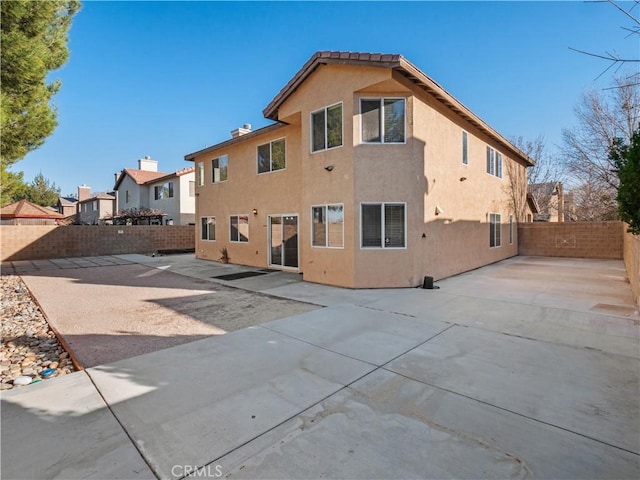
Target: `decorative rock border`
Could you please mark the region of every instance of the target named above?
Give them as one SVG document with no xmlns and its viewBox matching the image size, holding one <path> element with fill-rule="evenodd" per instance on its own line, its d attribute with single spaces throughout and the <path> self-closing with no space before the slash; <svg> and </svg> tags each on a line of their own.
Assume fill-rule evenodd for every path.
<svg viewBox="0 0 640 480">
<path fill-rule="evenodd" d="M 40 373 L 49 369 L 53 369 L 54 373 L 46 378 L 53 378 L 65 375 L 76 370 L 68 353 L 59 342 L 40 309 L 30 294 L 26 286 L 19 276 L 13 275 L 2 275 L 0 278 L 2 298 L 0 316 L 2 342 L 0 348 L 0 390 L 7 390 L 19 387 L 12 382 L 17 378 L 23 376 L 31 377 L 33 383 L 45 380 Z"/>
</svg>

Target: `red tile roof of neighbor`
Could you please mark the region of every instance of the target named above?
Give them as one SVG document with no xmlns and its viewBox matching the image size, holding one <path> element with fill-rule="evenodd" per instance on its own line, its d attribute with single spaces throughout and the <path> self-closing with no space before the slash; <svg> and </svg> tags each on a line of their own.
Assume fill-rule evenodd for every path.
<svg viewBox="0 0 640 480">
<path fill-rule="evenodd" d="M 37 218 L 60 219 L 64 218 L 64 215 L 33 203 L 23 199 L 17 202 L 5 206 L 0 209 L 0 218 Z"/>
</svg>

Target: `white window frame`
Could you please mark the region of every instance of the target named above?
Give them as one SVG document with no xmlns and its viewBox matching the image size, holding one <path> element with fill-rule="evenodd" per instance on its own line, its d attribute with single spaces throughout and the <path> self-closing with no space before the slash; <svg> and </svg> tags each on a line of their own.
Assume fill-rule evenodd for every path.
<svg viewBox="0 0 640 480">
<path fill-rule="evenodd" d="M 360 235 L 360 250 L 379 250 L 383 249 L 388 250 L 398 250 L 407 249 L 407 226 L 407 202 L 386 201 L 388 202 L 361 202 L 359 215 L 360 215 L 359 223 Z M 394 246 L 384 246 L 385 230 L 385 205 L 403 205 L 404 209 L 404 246 L 400 247 Z M 362 207 L 365 205 L 381 205 L 381 234 L 382 246 L 368 246 L 366 247 L 362 245 L 363 241 L 363 222 Z"/>
<path fill-rule="evenodd" d="M 469 136 L 467 131 L 463 130 L 462 131 L 462 137 L 461 141 L 462 153 L 462 164 L 468 167 L 469 163 L 469 154 L 468 156 L 469 150 L 468 145 L 469 143 L 468 138 Z"/>
<path fill-rule="evenodd" d="M 217 226 L 217 225 L 215 216 L 201 216 L 200 219 L 200 240 L 202 241 L 209 242 L 213 242 L 217 241 L 217 229 L 214 227 Z M 204 232 L 202 228 L 203 226 L 203 220 L 205 219 L 213 219 L 214 231 L 214 238 L 212 239 L 207 238 L 203 238 L 203 234 Z M 207 237 L 209 236 L 208 234 Z"/>
<path fill-rule="evenodd" d="M 487 144 L 487 155 L 486 164 L 487 174 L 499 178 L 503 178 L 503 157 L 502 153 Z"/>
<path fill-rule="evenodd" d="M 211 183 L 213 184 L 222 183 L 228 181 L 229 170 L 228 169 L 228 155 L 224 154 L 226 155 L 221 155 L 211 159 Z M 216 181 L 215 178 L 215 173 L 216 169 L 213 166 L 213 162 L 217 160 L 218 160 L 218 165 L 217 170 L 221 170 L 220 164 L 220 160 L 224 159 L 223 158 L 226 160 L 227 174 L 227 178 L 224 180 L 220 180 Z"/>
<path fill-rule="evenodd" d="M 281 137 L 274 139 L 256 146 L 256 175 L 263 175 L 285 171 L 287 168 L 287 146 L 286 137 Z M 284 168 L 273 170 L 273 158 L 272 147 L 274 142 L 277 142 L 284 139 L 285 163 Z M 270 160 L 269 171 L 261 172 L 259 170 L 258 151 L 259 147 L 269 144 L 270 152 Z"/>
<path fill-rule="evenodd" d="M 310 226 L 311 248 L 334 249 L 344 249 L 344 203 L 331 203 L 329 204 L 324 204 L 312 205 L 310 211 L 311 217 Z M 342 207 L 342 231 L 341 246 L 329 246 L 329 234 L 328 223 L 325 223 L 326 226 L 325 231 L 325 245 L 315 245 L 314 242 L 314 208 L 324 208 L 325 214 L 325 218 L 327 218 L 327 212 L 329 206 L 333 207 L 338 206 Z"/>
<path fill-rule="evenodd" d="M 492 248 L 500 248 L 502 245 L 502 233 L 501 229 L 502 225 L 501 220 L 501 213 L 489 212 L 489 247 Z M 497 244 L 491 245 L 492 241 Z M 496 239 L 500 241 L 496 243 Z M 496 236 L 496 232 L 499 234 Z M 497 220 L 497 223 L 494 221 Z"/>
<path fill-rule="evenodd" d="M 196 176 L 197 186 L 200 187 L 204 186 L 204 172 L 205 170 L 203 161 L 200 161 L 196 163 Z"/>
<path fill-rule="evenodd" d="M 407 143 L 407 97 L 362 97 L 359 99 L 360 123 L 360 140 L 362 144 L 371 145 L 402 145 Z M 403 128 L 404 134 L 404 140 L 401 142 L 384 142 L 384 135 L 385 128 L 384 124 L 384 100 L 404 100 L 404 124 Z M 382 111 L 382 115 L 380 129 L 381 127 L 381 141 L 377 142 L 363 141 L 363 133 L 364 123 L 362 119 L 362 100 L 367 101 L 380 100 Z"/>
<path fill-rule="evenodd" d="M 340 101 L 315 110 L 309 113 L 310 153 L 313 154 L 320 152 L 331 150 L 344 147 L 344 120 L 345 114 L 343 101 Z M 342 113 L 341 118 L 341 144 L 332 147 L 328 147 L 328 128 L 327 124 L 328 120 L 328 109 L 333 107 L 340 104 Z M 316 150 L 313 149 L 313 115 L 324 110 L 324 130 L 325 148 Z"/>
<path fill-rule="evenodd" d="M 249 232 L 247 229 L 247 237 L 246 235 L 247 240 L 241 240 L 239 227 L 238 230 L 238 240 L 233 240 L 231 234 L 232 230 L 232 218 L 238 218 L 238 228 L 240 224 L 240 217 L 246 217 L 247 221 L 247 227 L 249 230 L 249 220 L 250 216 L 247 214 L 238 214 L 236 215 L 229 215 L 229 241 L 232 243 L 249 243 Z"/>
</svg>

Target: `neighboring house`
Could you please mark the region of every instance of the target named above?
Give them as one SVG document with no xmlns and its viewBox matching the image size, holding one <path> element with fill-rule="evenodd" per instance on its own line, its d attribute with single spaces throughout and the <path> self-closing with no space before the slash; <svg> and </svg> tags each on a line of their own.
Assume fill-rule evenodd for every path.
<svg viewBox="0 0 640 480">
<path fill-rule="evenodd" d="M 161 211 L 164 215 L 164 224 L 186 225 L 195 223 L 195 181 L 194 166 L 171 173 L 157 172 L 157 162 L 148 157 L 138 160 L 138 169 L 125 168 L 116 177 L 116 182 L 114 188 L 118 193 L 117 208 L 118 212 L 136 210 Z"/>
<path fill-rule="evenodd" d="M 535 199 L 539 209 L 539 212 L 533 215 L 533 221 L 538 222 L 564 222 L 564 199 L 563 186 L 561 182 L 548 182 L 544 183 L 532 184 L 528 185 L 528 191 Z"/>
<path fill-rule="evenodd" d="M 59 221 L 63 219 L 63 215 L 47 207 L 43 207 L 25 200 L 22 200 L 5 206 L 0 209 L 0 224 L 5 225 L 57 225 Z"/>
<path fill-rule="evenodd" d="M 534 215 L 535 215 L 540 213 L 540 209 L 537 203 L 536 199 L 532 193 L 528 192 L 526 198 L 525 219 L 524 221 L 527 223 L 530 223 L 534 221 Z"/>
<path fill-rule="evenodd" d="M 77 218 L 76 222 L 82 225 L 96 225 L 110 223 L 115 213 L 116 205 L 116 196 L 114 192 L 102 192 L 90 194 L 89 187 L 83 185 L 78 188 L 79 192 L 78 199 L 79 197 Z"/>
<path fill-rule="evenodd" d="M 65 217 L 68 217 L 77 213 L 78 203 L 78 199 L 74 197 L 59 197 L 56 207 L 57 211 Z"/>
<path fill-rule="evenodd" d="M 196 211 L 198 218 L 196 257 L 218 259 L 226 246 L 231 262 L 301 272 L 307 281 L 356 288 L 403 287 L 422 285 L 425 275 L 438 279 L 517 255 L 517 230 L 509 192 L 508 166 L 522 180 L 520 205 L 526 201 L 526 167 L 533 165 L 529 158 L 402 56 L 343 52 L 318 52 L 306 63 L 263 111 L 265 117 L 276 123 L 252 132 L 246 127 L 232 132 L 234 138 L 184 156 L 196 166 Z"/>
</svg>

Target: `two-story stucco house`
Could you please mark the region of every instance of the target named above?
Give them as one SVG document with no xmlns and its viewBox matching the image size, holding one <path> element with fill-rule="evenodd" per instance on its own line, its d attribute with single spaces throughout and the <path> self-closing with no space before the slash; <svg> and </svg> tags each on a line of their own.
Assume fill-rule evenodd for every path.
<svg viewBox="0 0 640 480">
<path fill-rule="evenodd" d="M 194 167 L 185 168 L 171 173 L 157 172 L 157 162 L 149 157 L 138 160 L 138 169 L 124 168 L 116 177 L 116 182 L 114 188 L 118 193 L 118 212 L 134 209 L 160 211 L 164 213 L 163 217 L 165 224 L 186 225 L 195 223 L 195 180 Z"/>
<path fill-rule="evenodd" d="M 517 203 L 526 204 L 526 167 L 533 164 L 528 157 L 401 55 L 336 52 L 318 52 L 303 66 L 262 112 L 276 123 L 254 131 L 236 130 L 232 139 L 184 156 L 196 166 L 197 258 L 219 259 L 221 247 L 227 247 L 231 263 L 299 271 L 307 281 L 356 288 L 419 286 L 426 275 L 438 279 L 517 255 L 517 227 L 508 171 L 514 171 L 524 184 L 516 190 L 522 193 Z"/>
<path fill-rule="evenodd" d="M 78 186 L 78 196 L 76 222 L 82 225 L 98 225 L 110 221 L 115 212 L 116 204 L 116 196 L 114 192 L 99 192 L 91 194 L 90 187 L 84 185 Z"/>
</svg>

